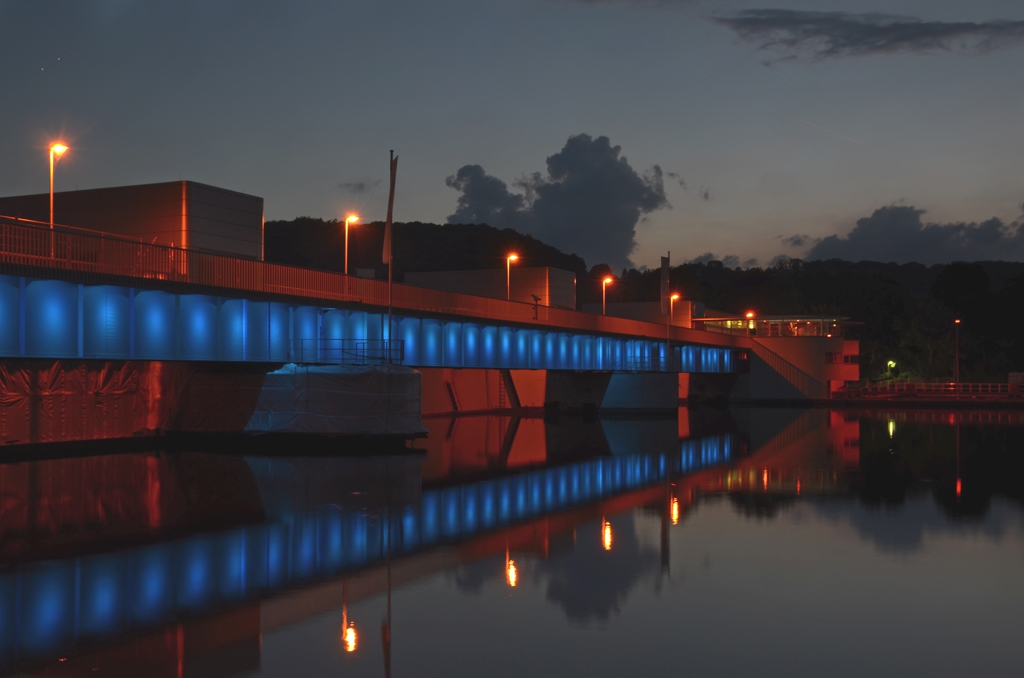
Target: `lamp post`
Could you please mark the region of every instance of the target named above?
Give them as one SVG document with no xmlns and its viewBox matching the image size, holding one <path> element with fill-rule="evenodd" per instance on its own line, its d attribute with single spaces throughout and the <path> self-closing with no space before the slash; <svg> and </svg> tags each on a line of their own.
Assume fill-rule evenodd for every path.
<svg viewBox="0 0 1024 678">
<path fill-rule="evenodd" d="M 50 211 L 51 249 L 50 256 L 54 258 L 54 226 L 55 222 L 54 215 L 54 169 L 56 163 L 68 149 L 66 145 L 60 142 L 56 142 L 49 147 L 49 205 Z"/>
<path fill-rule="evenodd" d="M 349 258 L 348 254 L 349 230 L 350 225 L 356 224 L 359 220 L 359 215 L 351 214 L 346 217 L 344 221 L 345 225 L 344 234 L 344 262 L 343 271 L 346 276 L 348 275 L 348 262 Z"/>
<path fill-rule="evenodd" d="M 896 367 L 896 362 L 890 359 L 887 363 L 887 374 L 889 379 L 893 378 L 892 377 L 892 368 Z"/>
<path fill-rule="evenodd" d="M 959 335 L 960 319 L 954 319 L 955 333 L 955 351 L 954 374 L 954 382 L 957 389 L 960 381 L 959 352 Z"/>
<path fill-rule="evenodd" d="M 671 351 L 670 341 L 671 335 L 671 327 L 674 311 L 674 302 L 680 298 L 679 293 L 674 293 L 669 296 L 670 305 L 670 309 L 666 324 L 666 370 L 668 367 L 668 362 Z"/>
<path fill-rule="evenodd" d="M 609 276 L 610 277 L 605 277 L 602 281 L 602 315 L 606 315 L 606 293 L 607 285 L 613 282 L 613 278 Z"/>
<path fill-rule="evenodd" d="M 518 254 L 512 253 L 507 256 L 506 260 L 507 278 L 507 300 L 511 301 L 510 300 L 510 271 L 511 263 L 518 260 Z"/>
</svg>

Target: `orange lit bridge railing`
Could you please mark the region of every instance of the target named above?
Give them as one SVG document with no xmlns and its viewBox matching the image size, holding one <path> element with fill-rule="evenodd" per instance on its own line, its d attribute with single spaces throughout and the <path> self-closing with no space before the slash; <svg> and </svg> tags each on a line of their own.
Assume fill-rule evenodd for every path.
<svg viewBox="0 0 1024 678">
<path fill-rule="evenodd" d="M 53 230 L 37 223 L 0 216 L 0 264 L 39 269 L 141 279 L 154 286 L 169 283 L 344 303 L 355 303 L 384 308 L 389 304 L 388 282 L 347 276 L 341 274 L 244 259 L 143 242 L 97 232 L 60 226 Z M 518 302 L 427 289 L 396 283 L 393 287 L 392 307 L 427 315 L 464 317 L 601 334 L 665 340 L 665 325 Z M 750 339 L 672 326 L 671 341 L 711 346 L 749 348 Z"/>
</svg>

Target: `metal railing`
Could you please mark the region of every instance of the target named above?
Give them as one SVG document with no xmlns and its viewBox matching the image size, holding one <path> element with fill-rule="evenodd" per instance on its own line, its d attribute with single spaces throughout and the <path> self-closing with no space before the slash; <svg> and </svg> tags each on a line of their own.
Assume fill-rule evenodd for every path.
<svg viewBox="0 0 1024 678">
<path fill-rule="evenodd" d="M 835 397 L 850 398 L 909 397 L 923 396 L 956 399 L 989 398 L 1015 398 L 1024 396 L 1024 392 L 1019 384 L 997 383 L 966 383 L 940 382 L 936 383 L 920 382 L 890 382 L 890 383 L 857 388 L 840 389 Z"/>
<path fill-rule="evenodd" d="M 183 249 L 178 247 L 148 243 L 98 232 L 59 226 L 54 230 L 36 224 L 0 216 L 0 264 L 179 283 L 227 290 L 279 295 L 342 303 L 356 303 L 383 308 L 389 306 L 388 282 Z M 456 316 L 602 334 L 661 339 L 665 338 L 665 327 L 661 324 L 542 306 L 535 310 L 533 304 L 440 291 L 396 283 L 393 287 L 392 305 L 396 309 L 431 315 Z M 724 336 L 687 328 L 672 327 L 672 341 L 722 346 L 746 346 L 749 340 Z"/>
<path fill-rule="evenodd" d="M 299 347 L 298 363 L 318 363 L 352 365 L 394 364 L 402 364 L 404 360 L 404 340 L 362 340 L 327 338 L 319 339 L 303 339 Z"/>
</svg>

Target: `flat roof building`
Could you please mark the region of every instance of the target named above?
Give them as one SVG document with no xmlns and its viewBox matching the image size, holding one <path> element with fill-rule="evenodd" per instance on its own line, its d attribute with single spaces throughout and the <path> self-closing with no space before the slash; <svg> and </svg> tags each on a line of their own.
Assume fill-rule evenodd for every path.
<svg viewBox="0 0 1024 678">
<path fill-rule="evenodd" d="M 190 181 L 171 182 L 73 191 L 57 192 L 54 197 L 54 219 L 56 224 L 114 234 L 150 243 L 182 247 L 188 249 L 263 261 L 264 200 L 259 197 Z M 49 193 L 0 198 L 0 215 L 49 224 Z"/>
</svg>

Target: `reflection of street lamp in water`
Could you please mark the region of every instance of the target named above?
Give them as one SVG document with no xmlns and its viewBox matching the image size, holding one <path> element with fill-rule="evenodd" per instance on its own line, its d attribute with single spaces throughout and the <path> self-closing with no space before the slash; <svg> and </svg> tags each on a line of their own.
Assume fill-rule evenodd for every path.
<svg viewBox="0 0 1024 678">
<path fill-rule="evenodd" d="M 351 653 L 357 649 L 357 634 L 353 623 L 348 620 L 347 609 L 347 582 L 342 582 L 342 610 L 343 616 L 342 623 L 341 640 L 346 652 Z"/>
<path fill-rule="evenodd" d="M 612 528 L 609 521 L 602 519 L 602 545 L 605 551 L 610 551 L 612 547 Z"/>
<path fill-rule="evenodd" d="M 680 514 L 680 510 L 678 498 L 673 497 L 671 503 L 670 514 L 672 525 L 677 525 L 679 521 Z"/>
<path fill-rule="evenodd" d="M 517 569 L 514 560 L 510 559 L 508 548 L 506 551 L 506 565 L 505 567 L 507 584 L 511 587 L 515 587 L 517 583 Z"/>
</svg>

